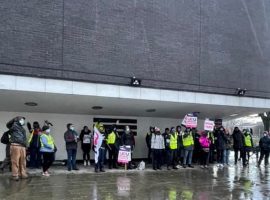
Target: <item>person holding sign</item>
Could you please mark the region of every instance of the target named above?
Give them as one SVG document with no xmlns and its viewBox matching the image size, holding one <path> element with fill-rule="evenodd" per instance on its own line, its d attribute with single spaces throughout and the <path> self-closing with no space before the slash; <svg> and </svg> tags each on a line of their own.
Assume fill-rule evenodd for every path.
<svg viewBox="0 0 270 200">
<path fill-rule="evenodd" d="M 132 154 L 135 147 L 135 139 L 134 135 L 130 129 L 129 125 L 128 127 L 127 125 L 125 128 L 125 131 L 123 135 L 122 136 L 122 144 L 126 146 L 130 146 L 131 150 L 131 160 L 128 164 L 128 169 L 132 169 L 131 163 L 132 161 Z"/>
<path fill-rule="evenodd" d="M 151 137 L 151 148 L 153 156 L 153 169 L 156 170 L 158 169 L 161 170 L 162 160 L 162 151 L 165 147 L 164 140 L 163 136 L 162 136 L 159 128 L 155 127 L 154 132 Z"/>
<path fill-rule="evenodd" d="M 105 172 L 104 168 L 104 164 L 105 156 L 107 141 L 105 130 L 105 129 L 102 123 L 99 122 L 95 124 L 94 129 L 94 134 L 93 149 L 95 153 L 95 171 L 97 174 L 98 170 L 101 172 Z"/>
<path fill-rule="evenodd" d="M 192 163 L 192 159 L 194 147 L 194 140 L 193 135 L 191 129 L 187 127 L 184 133 L 182 140 L 183 140 L 184 152 L 184 160 L 183 167 L 186 168 L 187 163 L 189 168 L 195 168 L 190 164 Z"/>
<path fill-rule="evenodd" d="M 86 126 L 84 126 L 83 129 L 80 134 L 81 148 L 83 152 L 84 167 L 85 166 L 87 165 L 90 166 L 90 157 L 91 143 L 92 137 L 91 130 Z"/>
</svg>

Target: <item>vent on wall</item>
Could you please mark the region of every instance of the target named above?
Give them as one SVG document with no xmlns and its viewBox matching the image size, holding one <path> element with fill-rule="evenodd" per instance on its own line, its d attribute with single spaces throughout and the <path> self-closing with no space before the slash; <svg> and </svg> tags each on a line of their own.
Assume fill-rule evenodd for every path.
<svg viewBox="0 0 270 200">
<path fill-rule="evenodd" d="M 137 119 L 128 119 L 110 118 L 94 118 L 93 121 L 94 123 L 99 122 L 103 123 L 105 127 L 106 128 L 110 128 L 111 125 L 116 125 L 117 129 L 117 133 L 118 131 L 119 135 L 121 135 L 123 134 L 125 127 L 125 126 L 129 126 L 131 130 L 134 134 L 136 137 L 137 133 Z"/>
</svg>

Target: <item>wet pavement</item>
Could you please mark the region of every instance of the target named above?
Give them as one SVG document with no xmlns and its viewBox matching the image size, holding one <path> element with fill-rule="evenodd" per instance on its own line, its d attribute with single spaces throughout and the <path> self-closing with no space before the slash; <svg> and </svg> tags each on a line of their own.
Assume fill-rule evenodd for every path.
<svg viewBox="0 0 270 200">
<path fill-rule="evenodd" d="M 84 167 L 78 172 L 69 173 L 62 167 L 55 167 L 52 169 L 53 175 L 50 177 L 41 177 L 40 171 L 30 171 L 31 174 L 29 179 L 16 182 L 10 179 L 9 175 L 0 175 L 0 199 L 3 200 L 30 200 L 53 199 L 57 200 L 62 199 L 68 199 L 109 200 L 120 199 L 157 200 L 162 199 L 173 200 L 184 199 L 188 200 L 193 199 L 205 200 L 210 199 L 252 199 L 256 200 L 265 199 L 270 199 L 269 169 L 263 166 L 258 168 L 253 164 L 246 168 L 244 168 L 240 165 L 220 168 L 214 165 L 208 169 L 201 169 L 197 166 L 193 169 L 181 169 L 168 171 L 164 169 L 161 171 L 156 171 L 149 169 L 144 171 L 134 170 L 129 171 L 119 170 L 109 171 L 97 174 L 93 173 L 93 167 L 91 170 Z"/>
</svg>

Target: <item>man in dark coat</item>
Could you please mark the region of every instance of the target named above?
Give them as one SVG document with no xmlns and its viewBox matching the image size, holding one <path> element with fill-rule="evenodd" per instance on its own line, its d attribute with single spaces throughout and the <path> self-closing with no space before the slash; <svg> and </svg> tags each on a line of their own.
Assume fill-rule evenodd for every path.
<svg viewBox="0 0 270 200">
<path fill-rule="evenodd" d="M 264 157 L 265 160 L 265 166 L 268 166 L 269 162 L 268 161 L 269 157 L 270 145 L 270 138 L 266 130 L 264 133 L 264 136 L 260 139 L 259 143 L 260 151 L 260 157 L 258 163 L 258 165 L 259 167 L 262 161 Z"/>
<path fill-rule="evenodd" d="M 240 152 L 240 158 L 243 150 L 243 135 L 239 128 L 237 127 L 235 127 L 232 135 L 233 141 L 234 156 L 235 158 L 235 164 L 237 164 L 239 152 Z"/>
</svg>

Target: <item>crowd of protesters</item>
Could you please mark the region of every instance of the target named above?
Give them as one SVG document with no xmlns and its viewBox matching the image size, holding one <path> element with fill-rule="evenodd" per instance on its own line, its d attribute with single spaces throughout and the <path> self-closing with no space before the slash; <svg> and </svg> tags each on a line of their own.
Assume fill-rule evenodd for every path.
<svg viewBox="0 0 270 200">
<path fill-rule="evenodd" d="M 210 164 L 217 163 L 218 167 L 222 168 L 230 165 L 229 157 L 232 149 L 234 152 L 234 164 L 237 164 L 239 160 L 242 160 L 242 164 L 245 168 L 249 163 L 250 154 L 254 149 L 252 130 L 248 129 L 241 130 L 237 127 L 235 127 L 232 134 L 221 125 L 216 125 L 212 131 L 199 131 L 195 128 L 180 126 L 166 128 L 163 134 L 159 128 L 150 126 L 149 131 L 146 135 L 146 145 L 148 149 L 148 162 L 151 163 L 154 170 L 161 170 L 165 166 L 167 170 L 183 168 L 193 168 L 195 164 L 204 169 L 208 168 Z M 21 178 L 28 178 L 26 170 L 27 151 L 30 158 L 28 163 L 28 167 L 33 168 L 38 168 L 42 167 L 42 176 L 50 176 L 49 169 L 55 159 L 55 154 L 57 150 L 51 131 L 52 123 L 46 121 L 41 129 L 39 122 L 33 122 L 33 128 L 29 122 L 27 124 L 29 135 L 24 127 L 26 118 L 18 116 L 7 123 L 8 130 L 2 136 L 0 141 L 6 145 L 6 157 L 0 167 L 1 172 L 8 167 L 12 172 L 13 179 L 18 181 Z M 137 167 L 132 160 L 132 156 L 135 146 L 135 137 L 129 126 L 126 126 L 124 132 L 120 135 L 117 131 L 116 124 L 106 127 L 101 123 L 97 122 L 93 128 L 93 134 L 87 126 L 84 126 L 80 134 L 76 132 L 73 124 L 67 124 L 67 129 L 63 136 L 66 144 L 67 158 L 67 171 L 78 170 L 76 157 L 77 153 L 78 143 L 81 143 L 81 148 L 83 152 L 83 162 L 84 166 L 90 166 L 90 151 L 93 150 L 95 154 L 95 161 L 94 168 L 95 172 L 105 172 L 104 163 L 108 161 L 108 169 L 118 168 L 118 153 L 120 146 L 129 146 L 131 153 L 131 159 L 127 164 L 128 170 Z M 260 166 L 263 158 L 267 167 L 270 148 L 270 134 L 265 132 L 259 143 L 260 151 L 260 157 L 257 164 Z M 107 161 L 106 157 L 108 151 L 108 159 Z"/>
</svg>

